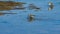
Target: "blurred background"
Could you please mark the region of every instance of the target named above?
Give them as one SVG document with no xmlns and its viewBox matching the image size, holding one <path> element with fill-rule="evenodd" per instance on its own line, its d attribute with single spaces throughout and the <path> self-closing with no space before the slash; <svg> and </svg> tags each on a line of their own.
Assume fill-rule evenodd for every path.
<svg viewBox="0 0 60 34">
<path fill-rule="evenodd" d="M 38 7 L 41 7 L 41 11 L 27 10 L 29 9 L 23 10 L 15 10 L 3 11 L 6 12 L 14 12 L 18 14 L 7 14 L 0 16 L 0 34 L 60 34 L 60 8 L 59 10 L 60 6 L 60 0 L 0 0 L 1 1 L 14 1 L 19 2 L 23 2 L 27 3 L 23 6 L 28 7 L 29 4 L 33 4 L 32 3 Z M 29 20 L 27 19 L 29 14 L 32 14 L 36 16 L 34 18 L 36 19 L 31 22 L 27 21 Z M 52 2 L 54 4 L 54 8 L 52 10 L 48 11 L 48 6 L 49 8 L 48 3 L 48 2 Z M 2 11 L 1 10 L 1 12 L 2 12 Z"/>
</svg>

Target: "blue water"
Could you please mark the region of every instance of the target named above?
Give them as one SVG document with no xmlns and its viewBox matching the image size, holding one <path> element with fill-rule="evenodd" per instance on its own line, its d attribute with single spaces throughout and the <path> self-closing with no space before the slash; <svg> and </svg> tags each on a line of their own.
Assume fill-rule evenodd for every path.
<svg viewBox="0 0 60 34">
<path fill-rule="evenodd" d="M 60 6 L 59 2 L 60 0 L 14 0 L 13 1 L 24 2 L 28 3 L 24 6 L 26 7 L 31 3 L 33 3 L 37 6 L 42 8 L 41 11 L 27 10 L 29 9 L 23 10 L 9 10 L 12 12 L 16 12 L 18 14 L 15 14 L 11 15 L 13 14 L 6 15 L 8 14 L 1 16 L 0 17 L 0 34 L 60 34 L 60 8 L 59 10 Z M 31 22 L 30 21 L 29 23 L 27 18 L 29 14 L 34 14 L 35 16 L 35 20 Z M 50 2 L 50 1 L 54 3 L 54 9 L 50 11 L 48 11 L 48 2 Z M 7 12 L 9 12 L 8 10 Z M 24 12 L 25 11 L 27 12 Z"/>
</svg>

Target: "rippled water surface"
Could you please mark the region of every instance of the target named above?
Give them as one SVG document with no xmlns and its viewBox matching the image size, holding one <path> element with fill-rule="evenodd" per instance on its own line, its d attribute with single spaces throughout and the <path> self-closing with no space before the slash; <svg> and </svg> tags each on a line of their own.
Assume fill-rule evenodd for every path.
<svg viewBox="0 0 60 34">
<path fill-rule="evenodd" d="M 11 10 L 11 12 L 16 12 L 18 14 L 15 14 L 11 15 L 13 14 L 7 15 L 8 14 L 1 16 L 0 17 L 0 34 L 60 34 L 60 0 L 13 0 L 13 1 L 26 2 L 28 4 L 24 5 L 26 7 L 30 4 L 32 3 L 39 7 L 41 7 L 41 11 L 36 11 L 25 9 L 27 10 L 21 10 L 23 11 L 19 10 Z M 35 20 L 31 22 L 30 21 L 29 23 L 27 18 L 29 14 L 34 14 L 35 16 Z M 54 5 L 54 9 L 50 11 L 48 11 L 48 2 L 52 2 Z M 27 12 L 24 12 L 25 11 Z"/>
</svg>

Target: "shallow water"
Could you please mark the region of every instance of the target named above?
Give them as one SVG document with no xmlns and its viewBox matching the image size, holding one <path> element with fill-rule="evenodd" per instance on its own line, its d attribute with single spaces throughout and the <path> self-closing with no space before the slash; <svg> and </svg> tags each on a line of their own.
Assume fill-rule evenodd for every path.
<svg viewBox="0 0 60 34">
<path fill-rule="evenodd" d="M 0 34 L 60 34 L 60 8 L 59 10 L 60 5 L 59 2 L 60 0 L 12 0 L 15 1 L 20 1 L 18 2 L 22 1 L 20 2 L 26 2 L 28 4 L 24 5 L 27 7 L 30 3 L 33 3 L 37 6 L 42 7 L 42 10 L 41 11 L 37 11 L 37 12 L 33 10 L 27 10 L 29 9 L 23 10 L 11 10 L 11 12 L 15 12 L 19 14 L 15 14 L 11 15 L 13 14 L 7 15 L 8 14 L 1 16 L 0 17 Z M 27 18 L 29 14 L 34 14 L 35 16 L 35 20 L 31 21 L 33 22 L 28 22 L 28 19 Z M 48 11 L 48 2 L 50 2 L 50 1 L 54 3 L 54 9 L 50 11 Z M 24 12 L 25 11 L 27 12 Z"/>
</svg>

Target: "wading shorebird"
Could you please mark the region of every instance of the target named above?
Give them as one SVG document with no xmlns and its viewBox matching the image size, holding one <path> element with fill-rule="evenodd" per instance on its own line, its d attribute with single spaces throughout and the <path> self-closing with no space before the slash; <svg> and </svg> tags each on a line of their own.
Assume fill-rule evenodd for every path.
<svg viewBox="0 0 60 34">
<path fill-rule="evenodd" d="M 54 7 L 53 3 L 51 2 L 47 3 L 49 4 L 49 6 L 48 10 L 52 10 Z"/>
<path fill-rule="evenodd" d="M 30 22 L 34 20 L 34 17 L 35 15 L 30 14 L 28 18 L 29 23 Z"/>
<path fill-rule="evenodd" d="M 41 8 L 38 7 L 33 4 L 29 4 L 29 6 L 28 6 L 30 10 L 34 10 L 37 11 L 41 9 Z"/>
</svg>

